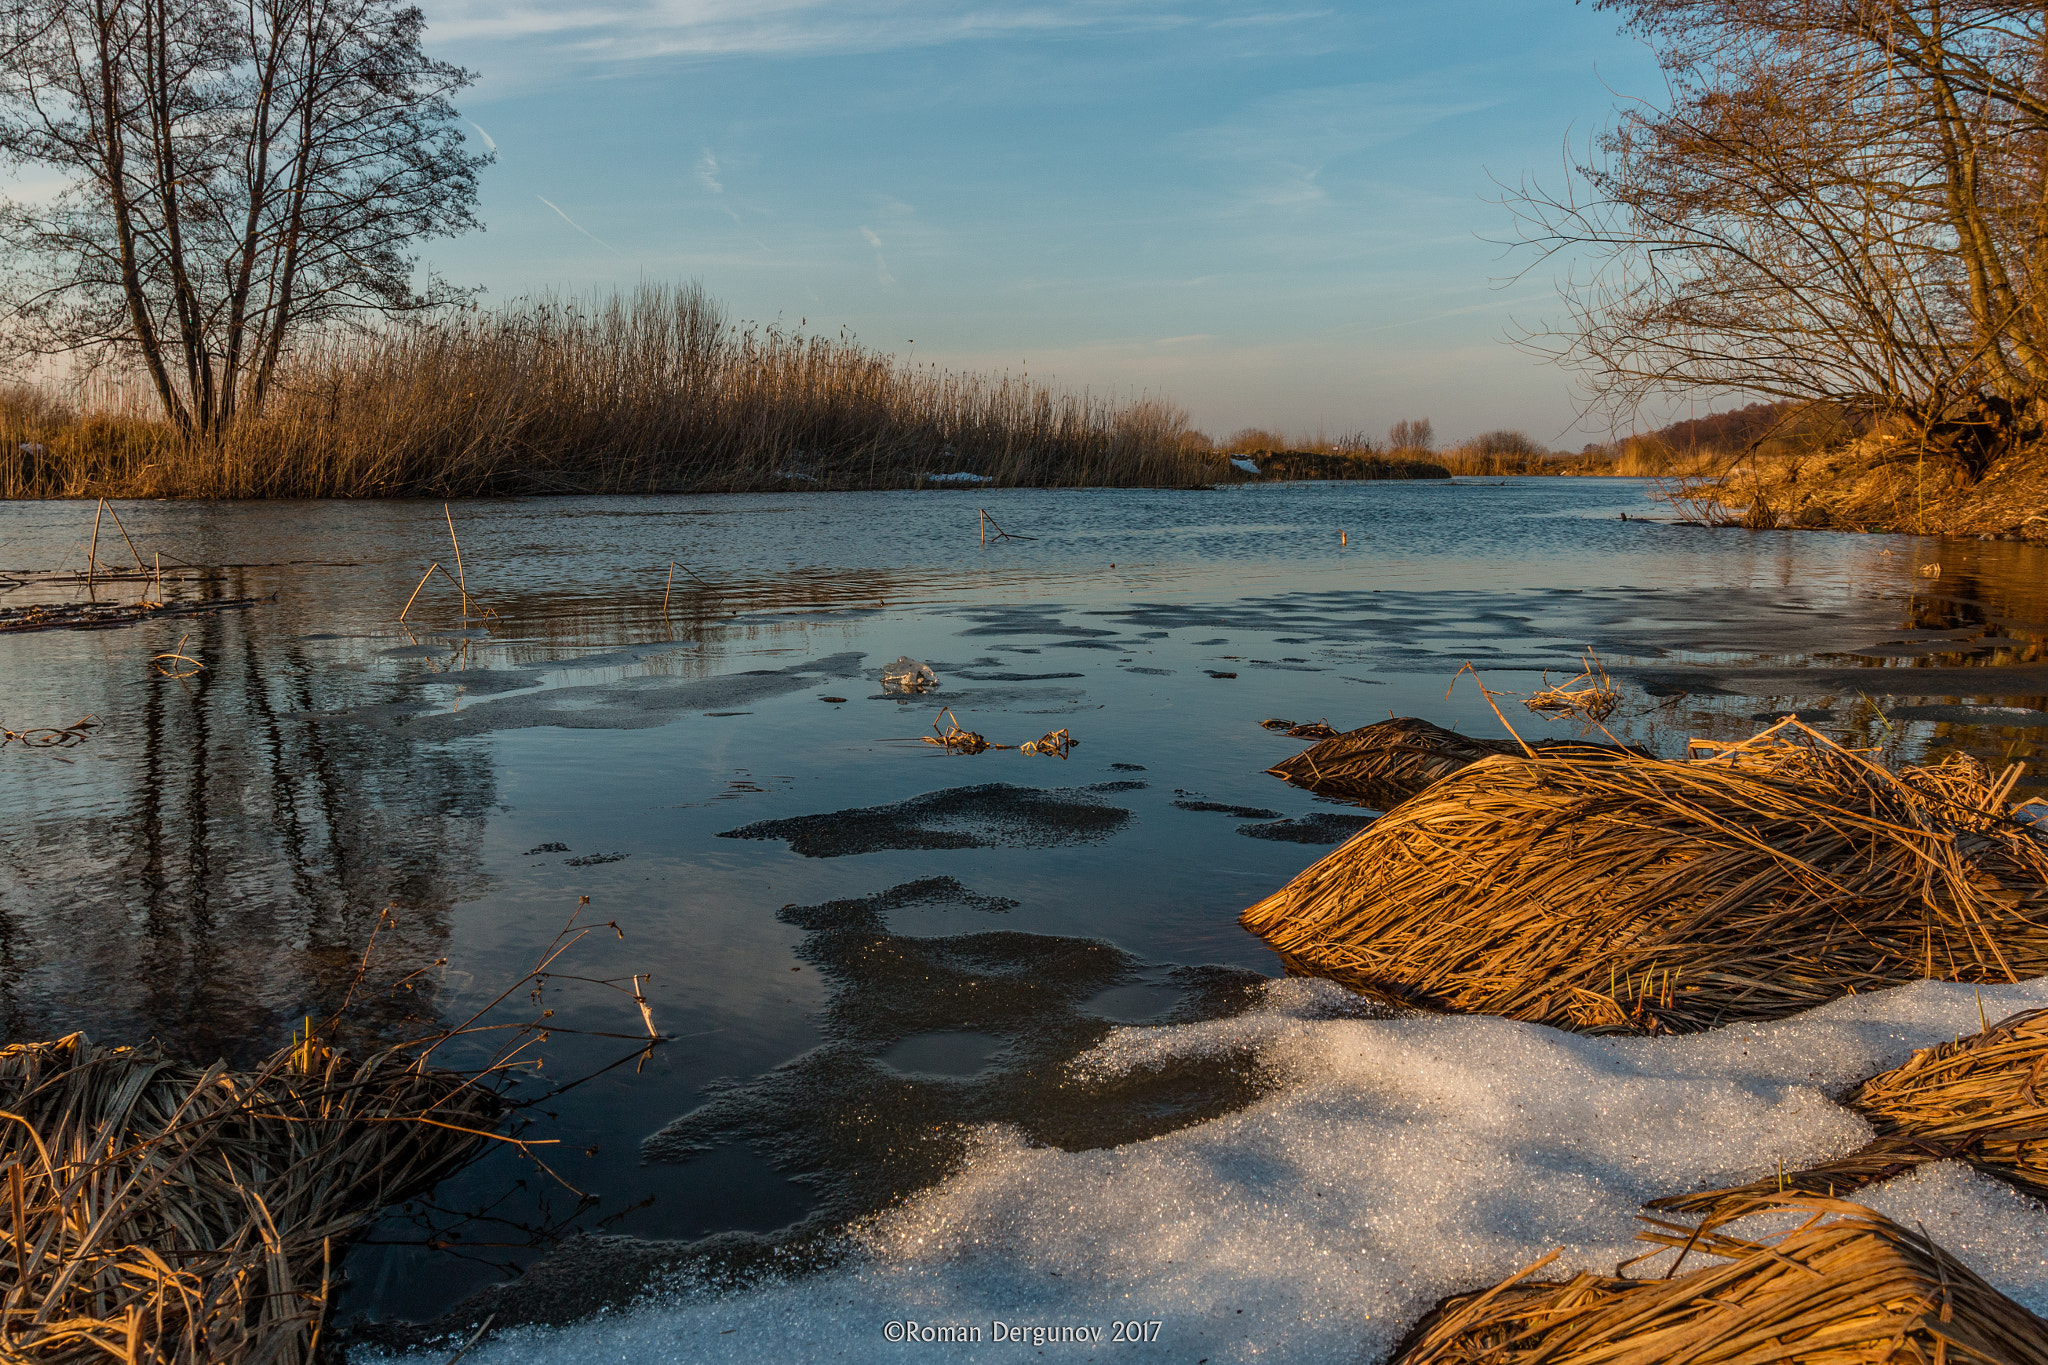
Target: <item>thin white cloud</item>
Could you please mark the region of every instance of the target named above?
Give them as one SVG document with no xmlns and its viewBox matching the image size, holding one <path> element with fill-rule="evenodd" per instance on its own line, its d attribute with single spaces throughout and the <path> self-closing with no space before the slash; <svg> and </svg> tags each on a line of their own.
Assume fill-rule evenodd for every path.
<svg viewBox="0 0 2048 1365">
<path fill-rule="evenodd" d="M 1263 11 L 1227 16 L 1212 21 L 1209 26 L 1216 29 L 1271 27 L 1296 24 L 1329 18 L 1337 12 L 1330 9 L 1311 10 L 1277 11 Z"/>
<path fill-rule="evenodd" d="M 558 206 L 543 196 L 537 194 L 536 198 L 559 216 L 567 224 L 575 230 L 614 254 L 624 258 L 622 253 L 575 221 Z"/>
<path fill-rule="evenodd" d="M 500 4 L 487 0 L 451 0 L 433 6 L 432 23 L 437 40 L 460 42 L 510 41 L 542 35 L 579 35 L 574 48 L 597 60 L 621 61 L 679 55 L 793 55 L 870 52 L 1081 29 L 1139 31 L 1192 26 L 1203 21 L 1193 0 L 1038 0 L 996 7 L 981 0 L 624 0 L 620 3 Z"/>
<path fill-rule="evenodd" d="M 482 126 L 471 120 L 464 118 L 464 122 L 474 129 L 487 145 L 493 154 L 498 153 L 498 146 L 495 141 Z"/>
<path fill-rule="evenodd" d="M 696 176 L 699 182 L 709 192 L 715 195 L 723 195 L 725 187 L 719 177 L 720 169 L 719 162 L 713 150 L 707 147 L 703 149 L 697 165 Z"/>
<path fill-rule="evenodd" d="M 863 226 L 858 230 L 874 252 L 877 276 L 878 281 L 885 286 L 895 286 L 897 282 L 888 267 L 882 251 L 883 242 L 880 236 L 867 226 Z"/>
</svg>

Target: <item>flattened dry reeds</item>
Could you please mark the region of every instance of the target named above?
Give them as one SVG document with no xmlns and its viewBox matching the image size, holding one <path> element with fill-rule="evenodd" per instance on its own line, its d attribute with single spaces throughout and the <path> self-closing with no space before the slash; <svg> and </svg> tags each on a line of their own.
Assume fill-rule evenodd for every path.
<svg viewBox="0 0 2048 1365">
<path fill-rule="evenodd" d="M 1522 754 L 1519 744 L 1459 734 L 1418 718 L 1402 717 L 1379 722 L 1327 738 L 1265 771 L 1316 794 L 1354 800 L 1385 811 L 1484 757 Z M 1540 752 L 1563 748 L 1582 751 L 1589 760 L 1608 750 L 1601 746 L 1572 742 L 1540 741 L 1534 746 Z M 1285 727 L 1289 735 L 1303 729 L 1311 737 L 1307 727 Z"/>
<path fill-rule="evenodd" d="M 248 1074 L 172 1061 L 154 1048 L 98 1048 L 76 1033 L 61 1040 L 0 1049 L 0 1357 L 10 1361 L 265 1365 L 311 1359 L 325 1324 L 343 1245 L 383 1207 L 424 1190 L 468 1159 L 496 1124 L 500 1101 L 469 1078 L 427 1068 L 395 1050 L 356 1063 L 304 1040 Z"/>
<path fill-rule="evenodd" d="M 1681 1261 L 1703 1255 L 1721 1260 L 1668 1278 L 1628 1279 L 1582 1274 L 1563 1284 L 1522 1282 L 1550 1256 L 1484 1294 L 1448 1301 L 1413 1336 L 1398 1365 L 1722 1365 L 1874 1365 L 1892 1361 L 1929 1365 L 2043 1365 L 2048 1362 L 2048 1323 L 2001 1294 L 1925 1236 L 1852 1203 L 1810 1197 L 1756 1199 L 1694 1229 L 1652 1220 L 1641 1240 L 1681 1250 Z M 1737 1218 L 1780 1217 L 1800 1212 L 1810 1215 L 1790 1233 L 1753 1241 L 1726 1230 Z"/>
<path fill-rule="evenodd" d="M 56 629 L 96 629 L 161 618 L 206 616 L 227 610 L 241 609 L 277 601 L 276 593 L 265 597 L 178 602 L 144 601 L 126 604 L 104 603 L 74 603 L 40 604 L 16 608 L 0 608 L 0 634 Z"/>
<path fill-rule="evenodd" d="M 1650 1207 L 1680 1211 L 1710 1210 L 1778 1188 L 1842 1195 L 1931 1161 L 1962 1160 L 2036 1198 L 2048 1200 L 2048 1010 L 2032 1010 L 2012 1016 L 1974 1035 L 1918 1051 L 1906 1064 L 1862 1082 L 1845 1102 L 1869 1120 L 1879 1135 L 1870 1145 L 1845 1158 L 1749 1185 L 1658 1200 Z"/>
<path fill-rule="evenodd" d="M 1745 743 L 1704 759 L 1680 762 L 1564 749 L 1482 759 L 1406 802 L 1241 916 L 1295 967 L 1398 1002 L 1523 1019 L 1586 1032 L 1693 1032 L 1727 1020 L 1784 1016 L 1850 993 L 1926 978 L 2004 982 L 2048 972 L 2048 839 L 2005 812 L 2016 768 L 1997 780 L 1970 758 L 1895 773 L 1789 719 Z"/>
</svg>

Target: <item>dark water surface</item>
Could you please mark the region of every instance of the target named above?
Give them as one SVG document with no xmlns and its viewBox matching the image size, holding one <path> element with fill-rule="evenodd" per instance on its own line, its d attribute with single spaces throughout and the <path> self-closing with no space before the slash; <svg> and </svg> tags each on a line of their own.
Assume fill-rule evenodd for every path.
<svg viewBox="0 0 2048 1365">
<path fill-rule="evenodd" d="M 1350 814 L 1262 773 L 1302 744 L 1258 727 L 1269 716 L 1349 727 L 1401 713 L 1488 735 L 1500 726 L 1471 680 L 1444 690 L 1467 660 L 1508 692 L 1577 672 L 1581 650 L 1596 649 L 1628 694 L 1615 735 L 1677 754 L 1689 735 L 1734 736 L 1788 710 L 1899 760 L 1948 750 L 2028 758 L 2048 739 L 2048 551 L 2015 544 L 1673 527 L 1640 483 L 1557 479 L 1475 483 L 1280 485 L 1204 493 L 1107 491 L 564 499 L 454 504 L 464 579 L 489 618 L 464 621 L 455 589 L 437 577 L 398 620 L 424 570 L 456 561 L 440 503 L 118 504 L 126 536 L 101 526 L 101 561 L 163 560 L 174 599 L 277 597 L 221 614 L 95 630 L 0 634 L 0 724 L 15 730 L 97 717 L 89 740 L 60 750 L 0 744 L 0 1026 L 11 1041 L 71 1031 L 247 1060 L 340 1002 L 381 910 L 380 979 L 446 959 L 397 998 L 372 989 L 353 1011 L 367 1032 L 402 1035 L 409 1014 L 455 1023 L 518 976 L 578 907 L 625 930 L 580 944 L 575 975 L 646 976 L 653 1018 L 675 1040 L 539 1106 L 555 1183 L 507 1152 L 490 1157 L 350 1258 L 351 1304 L 377 1317 L 428 1318 L 546 1250 L 534 1226 L 664 1239 L 835 1225 L 945 1174 L 962 1124 L 1003 1122 L 1070 1149 L 1123 1143 L 1243 1104 L 1257 1082 L 1226 1064 L 1077 1093 L 1060 1066 L 1115 1024 L 1227 1014 L 1277 963 L 1235 915 L 1323 854 Z M 94 509 L 77 503 L 0 504 L 0 607 L 77 600 Z M 1079 742 L 1066 759 L 1001 750 L 965 757 L 913 742 L 942 706 L 992 741 L 1013 745 L 1063 727 Z M 633 1032 L 638 1013 L 616 992 L 560 981 L 547 996 L 561 1027 Z M 527 1095 L 633 1053 L 622 1040 L 558 1037 Z M 879 669 L 900 654 L 931 662 L 943 685 L 915 699 L 885 694 Z M 978 542 L 977 501 L 1028 539 Z M 1504 702 L 1525 736 L 1576 733 Z M 175 678 L 151 665 L 168 651 L 204 666 Z"/>
</svg>

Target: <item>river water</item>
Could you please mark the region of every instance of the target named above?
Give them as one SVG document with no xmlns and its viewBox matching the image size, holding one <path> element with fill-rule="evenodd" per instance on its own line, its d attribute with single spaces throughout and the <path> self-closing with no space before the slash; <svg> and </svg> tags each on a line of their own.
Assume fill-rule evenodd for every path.
<svg viewBox="0 0 2048 1365">
<path fill-rule="evenodd" d="M 1373 813 L 1317 800 L 1262 771 L 1302 742 L 1260 728 L 1265 718 L 1339 727 L 1414 714 L 1470 733 L 1503 733 L 1467 662 L 1491 690 L 1525 692 L 1576 673 L 1590 649 L 1624 686 L 1616 737 L 1676 755 L 1690 736 L 1743 736 L 1788 710 L 1845 740 L 1909 761 L 1956 750 L 2026 759 L 2048 744 L 2048 550 L 1999 542 L 1703 529 L 1663 521 L 1650 489 L 1632 480 L 1264 485 L 1208 492 L 1040 490 L 438 503 L 116 504 L 96 534 L 100 564 L 151 570 L 151 583 L 94 574 L 100 599 L 265 599 L 247 607 L 103 629 L 0 633 L 0 726 L 97 725 L 61 748 L 0 744 L 0 1023 L 10 1041 L 82 1030 L 247 1061 L 348 995 L 373 930 L 389 914 L 348 1009 L 362 1042 L 460 1022 L 518 979 L 570 920 L 615 924 L 576 943 L 537 1004 L 555 1010 L 544 1063 L 515 1086 L 549 1172 L 508 1149 L 388 1220 L 348 1260 L 347 1310 L 365 1323 L 587 1320 L 601 1309 L 616 1338 L 537 1328 L 480 1346 L 478 1358 L 868 1358 L 915 1301 L 975 1315 L 1110 1313 L 1149 1271 L 1166 1229 L 1202 1222 L 1164 1213 L 1154 1160 L 1205 1172 L 1203 1246 L 1236 1248 L 1129 1307 L 1179 1323 L 1103 1349 L 1327 1359 L 1333 1339 L 1366 1359 L 1387 1347 L 1418 1304 L 1559 1233 L 1534 1195 L 1508 1222 L 1522 1230 L 1432 1271 L 1351 1270 L 1372 1290 L 1318 1289 L 1303 1259 L 1274 1256 L 1266 1288 L 1229 1305 L 1232 1339 L 1189 1324 L 1264 1282 L 1250 1209 L 1282 1186 L 1301 1196 L 1309 1172 L 1251 1174 L 1254 1117 L 1287 1141 L 1399 1147 L 1386 1073 L 1356 1070 L 1361 1038 L 1448 1074 L 1536 1047 L 1522 1070 L 1578 1066 L 1577 1042 L 1495 1022 L 1355 1018 L 1339 991 L 1277 984 L 1275 958 L 1235 918 Z M 77 502 L 0 504 L 0 607 L 82 600 L 95 508 Z M 1854 1146 L 1856 1120 L 1790 1080 L 1749 1077 L 1779 1134 L 1723 1163 L 1629 1174 L 1610 1203 L 1781 1156 Z M 1839 1079 L 1945 1034 L 1963 1006 L 1926 987 L 1911 1003 L 1782 1034 L 1785 1048 L 1838 1056 Z M 1097 1209 L 1167 1220 L 1126 1248 L 1099 1226 L 1062 1241 L 1092 1288 L 1080 1295 L 1033 1237 L 1064 1182 L 1101 1181 Z M 1339 1109 L 1360 1127 L 1301 1139 L 1272 1106 L 1310 1103 L 1288 1078 L 1352 1076 Z M 1065 756 L 915 742 L 948 718 L 1007 746 L 1066 730 Z M 888 1278 L 960 1229 L 1001 1264 Z M 899 655 L 930 663 L 937 690 L 909 697 L 879 684 Z M 1943 1186 L 1926 1197 L 2039 1233 L 1995 1198 Z M 1577 734 L 1500 698 L 1525 737 Z M 475 1063 L 495 1035 L 464 1038 L 443 1055 Z M 1440 1204 L 1417 1205 L 1415 1225 L 1462 1226 Z M 637 985 L 665 1042 L 647 1052 Z"/>
</svg>

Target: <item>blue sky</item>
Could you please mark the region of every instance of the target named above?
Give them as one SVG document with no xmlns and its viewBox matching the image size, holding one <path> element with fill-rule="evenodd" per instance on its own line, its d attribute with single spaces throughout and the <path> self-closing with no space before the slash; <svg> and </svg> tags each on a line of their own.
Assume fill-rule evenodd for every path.
<svg viewBox="0 0 2048 1365">
<path fill-rule="evenodd" d="M 1496 239 L 1510 231 L 1493 179 L 1558 178 L 1567 137 L 1583 142 L 1622 96 L 1654 94 L 1658 80 L 1647 53 L 1606 15 L 1566 0 L 1486 0 L 1443 7 L 1361 2 L 1334 7 L 1209 0 L 576 0 L 521 4 L 427 0 L 430 50 L 483 72 L 460 106 L 501 155 L 484 179 L 486 233 L 434 245 L 428 259 L 452 279 L 484 284 L 498 302 L 540 289 L 588 290 L 652 279 L 699 278 L 735 319 L 796 322 L 944 366 L 1020 370 L 1070 386 L 1170 396 L 1217 436 L 1246 425 L 1379 433 L 1400 416 L 1429 416 L 1445 438 L 1513 425 L 1552 445 L 1579 446 L 1570 377 L 1504 344 L 1509 324 L 1557 314 L 1549 268 L 1514 285 Z"/>
</svg>

